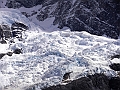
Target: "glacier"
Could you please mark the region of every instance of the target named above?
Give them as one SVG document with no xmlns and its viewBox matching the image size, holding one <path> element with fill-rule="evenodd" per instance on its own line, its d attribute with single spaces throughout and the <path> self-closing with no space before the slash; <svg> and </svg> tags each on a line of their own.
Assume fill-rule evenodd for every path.
<svg viewBox="0 0 120 90">
<path fill-rule="evenodd" d="M 117 76 L 117 72 L 111 69 L 109 66 L 112 63 L 120 63 L 120 59 L 116 58 L 112 60 L 111 61 L 111 56 L 116 54 L 120 54 L 120 39 L 112 39 L 104 36 L 100 36 L 92 35 L 87 32 L 84 31 L 80 32 L 76 31 L 72 32 L 68 29 L 63 31 L 54 31 L 50 33 L 48 32 L 44 32 L 41 28 L 37 26 L 24 16 L 18 11 L 13 9 L 0 9 L 0 24 L 4 23 L 9 25 L 10 26 L 12 22 L 18 20 L 16 21 L 21 22 L 27 24 L 30 28 L 29 30 L 24 32 L 24 41 L 19 41 L 15 39 L 15 43 L 0 44 L 1 50 L 0 48 L 0 53 L 4 53 L 9 51 L 13 51 L 16 48 L 20 48 L 24 51 L 23 52 L 22 54 L 14 54 L 10 56 L 5 55 L 1 60 L 0 58 L 0 90 L 24 90 L 28 87 L 32 85 L 39 84 L 38 90 L 42 89 L 41 88 L 59 84 L 63 84 L 62 79 L 63 75 L 67 72 L 73 71 L 73 73 L 71 73 L 70 79 L 73 80 L 83 77 L 89 74 L 90 75 L 97 73 L 103 73 L 108 76 L 112 77 Z"/>
</svg>

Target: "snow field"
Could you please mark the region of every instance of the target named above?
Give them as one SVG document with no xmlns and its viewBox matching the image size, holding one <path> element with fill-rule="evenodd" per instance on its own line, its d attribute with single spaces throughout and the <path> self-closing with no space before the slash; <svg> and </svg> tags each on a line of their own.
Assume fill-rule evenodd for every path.
<svg viewBox="0 0 120 90">
<path fill-rule="evenodd" d="M 29 31 L 25 33 L 27 37 L 24 42 L 17 42 L 13 44 L 11 44 L 8 49 L 6 46 L 6 50 L 12 50 L 15 48 L 22 48 L 23 50 L 23 54 L 18 55 L 14 54 L 13 55 L 12 57 L 6 56 L 1 59 L 0 63 L 1 69 L 0 68 L 1 73 L 0 75 L 3 79 L 1 82 L 0 80 L 1 84 L 4 80 L 4 83 L 0 86 L 3 87 L 3 86 L 18 87 L 22 88 L 38 83 L 40 83 L 40 88 L 44 86 L 48 86 L 58 84 L 60 84 L 62 80 L 62 76 L 67 72 L 74 71 L 71 75 L 71 79 L 76 79 L 87 75 L 88 74 L 100 73 L 104 73 L 108 76 L 115 76 L 116 72 L 110 69 L 109 65 L 114 62 L 120 63 L 119 59 L 115 59 L 111 62 L 110 56 L 115 54 L 120 51 L 120 46 L 116 44 L 119 40 L 109 39 L 109 38 L 92 35 L 86 32 L 71 32 L 68 30 L 64 31 L 55 31 L 51 33 L 42 32 L 38 34 L 39 33 L 33 32 L 29 32 Z"/>
<path fill-rule="evenodd" d="M 76 79 L 87 75 L 88 74 L 100 73 L 104 73 L 108 76 L 112 77 L 117 75 L 116 72 L 110 69 L 109 66 L 112 63 L 120 63 L 120 59 L 114 58 L 116 59 L 111 60 L 110 57 L 111 56 L 116 54 L 120 54 L 120 39 L 116 40 L 108 38 L 102 36 L 98 36 L 92 35 L 86 32 L 71 32 L 70 30 L 62 31 L 55 31 L 50 33 L 44 32 L 38 27 L 34 24 L 32 23 L 18 11 L 11 9 L 2 9 L 1 7 L 0 12 L 0 24 L 4 23 L 10 26 L 14 21 L 18 21 L 23 23 L 29 26 L 30 28 L 28 31 L 24 32 L 23 37 L 24 41 L 22 42 L 15 40 L 15 43 L 1 44 L 0 45 L 0 53 L 5 53 L 9 51 L 13 51 L 16 48 L 22 48 L 23 52 L 23 54 L 13 54 L 11 57 L 6 55 L 1 59 L 0 60 L 0 90 L 18 90 L 18 88 L 22 90 L 25 88 L 35 84 L 38 84 L 38 88 L 40 88 L 57 84 L 61 84 L 62 78 L 63 75 L 67 72 L 73 71 L 73 73 L 71 73 L 71 80 Z M 50 19 L 47 21 L 51 21 Z"/>
</svg>

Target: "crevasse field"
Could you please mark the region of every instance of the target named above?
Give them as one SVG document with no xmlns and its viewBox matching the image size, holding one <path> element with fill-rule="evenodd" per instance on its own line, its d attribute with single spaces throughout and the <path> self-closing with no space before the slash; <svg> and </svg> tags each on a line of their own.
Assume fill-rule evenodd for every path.
<svg viewBox="0 0 120 90">
<path fill-rule="evenodd" d="M 116 76 L 117 74 L 116 72 L 111 69 L 110 69 L 109 65 L 112 63 L 120 63 L 120 59 L 114 58 L 116 59 L 111 60 L 110 56 L 117 54 L 120 54 L 120 39 L 115 40 L 104 36 L 95 36 L 83 31 L 81 32 L 71 32 L 70 30 L 60 31 L 56 31 L 49 33 L 43 31 L 38 27 L 36 26 L 23 16 L 17 11 L 13 10 L 11 11 L 6 9 L 6 10 L 1 9 L 0 12 L 0 17 L 1 19 L 0 23 L 4 23 L 9 25 L 10 26 L 12 22 L 18 20 L 16 21 L 22 22 L 26 24 L 30 27 L 30 30 L 24 32 L 23 35 L 23 41 L 19 41 L 15 38 L 15 43 L 1 44 L 0 45 L 0 53 L 3 53 L 14 50 L 16 48 L 20 48 L 24 51 L 23 52 L 22 54 L 13 54 L 11 57 L 6 55 L 1 59 L 0 60 L 0 90 L 24 90 L 25 88 L 35 84 L 39 83 L 39 85 L 38 89 L 43 87 L 48 86 L 59 84 L 61 84 L 63 75 L 67 72 L 74 71 L 71 75 L 71 80 L 72 80 L 88 75 L 86 74 L 102 73 L 106 74 L 108 76 Z"/>
</svg>

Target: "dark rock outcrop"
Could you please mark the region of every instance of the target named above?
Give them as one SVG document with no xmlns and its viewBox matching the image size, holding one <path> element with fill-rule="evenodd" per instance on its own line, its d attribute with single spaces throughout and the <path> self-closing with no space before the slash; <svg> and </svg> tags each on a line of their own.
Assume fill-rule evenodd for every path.
<svg viewBox="0 0 120 90">
<path fill-rule="evenodd" d="M 120 77 L 112 77 L 109 82 L 109 85 L 112 90 L 120 90 Z"/>
<path fill-rule="evenodd" d="M 120 58 L 120 54 L 115 55 L 111 56 L 111 60 L 115 58 Z"/>
<path fill-rule="evenodd" d="M 10 32 L 12 32 L 9 26 L 5 24 L 1 24 L 3 25 L 0 25 L 0 39 L 3 39 L 1 40 L 5 39 L 6 40 L 11 38 L 12 37 L 12 33 Z"/>
<path fill-rule="evenodd" d="M 22 41 L 22 32 L 28 30 L 30 28 L 28 26 L 22 23 L 18 22 L 14 22 L 11 27 L 12 33 L 12 37 L 14 37 L 18 38 L 19 41 Z"/>
<path fill-rule="evenodd" d="M 11 27 L 12 30 L 18 29 L 24 31 L 29 29 L 30 28 L 26 25 L 22 23 L 18 22 L 14 22 Z"/>
<path fill-rule="evenodd" d="M 44 0 L 9 0 L 6 4 L 7 7 L 12 8 L 21 8 L 19 7 L 23 6 L 27 8 L 30 8 L 37 5 L 41 4 Z"/>
<path fill-rule="evenodd" d="M 16 49 L 12 52 L 15 54 L 21 54 L 22 53 L 22 49 L 17 48 L 18 49 Z"/>
<path fill-rule="evenodd" d="M 83 77 L 79 79 L 75 80 L 70 83 L 66 85 L 62 85 L 52 86 L 41 90 L 110 90 L 109 85 L 109 81 L 108 77 L 103 74 L 96 74 L 94 75 L 90 75 L 87 77 Z"/>
<path fill-rule="evenodd" d="M 0 59 L 2 59 L 2 57 L 6 56 L 4 55 L 12 56 L 14 54 L 12 53 L 17 54 L 22 54 L 22 49 L 20 49 L 16 48 L 13 52 L 1 53 L 0 54 Z"/>
<path fill-rule="evenodd" d="M 73 5 L 72 1 L 66 0 L 62 0 L 58 1 L 56 6 L 54 6 L 56 8 L 54 9 L 51 7 L 53 7 L 53 4 L 50 3 L 48 6 L 44 6 L 45 9 L 41 9 L 39 15 L 37 17 L 38 20 L 43 21 L 48 18 L 51 17 L 55 17 L 55 19 L 53 23 L 54 25 L 58 24 L 58 27 L 61 29 L 66 26 L 67 27 L 68 27 L 73 31 L 86 31 L 92 34 L 100 35 L 104 35 L 104 34 L 112 38 L 118 38 L 118 37 L 120 33 L 120 18 L 119 16 L 120 12 L 119 7 L 120 9 L 120 3 L 118 3 L 115 1 L 110 0 L 106 1 L 102 0 L 76 0 L 74 4 Z M 53 11 L 54 12 L 50 13 L 51 8 L 53 9 Z"/>
<path fill-rule="evenodd" d="M 0 27 L 0 43 L 2 44 L 6 44 L 7 43 L 6 40 L 10 40 L 11 42 L 11 39 L 15 38 L 19 38 L 17 39 L 21 41 L 22 39 L 22 32 L 27 30 L 30 28 L 28 26 L 22 23 L 18 22 L 14 22 L 11 26 L 10 28 L 9 26 L 5 24 L 1 24 Z"/>
<path fill-rule="evenodd" d="M 6 53 L 8 56 L 12 56 L 13 52 L 8 52 Z"/>
<path fill-rule="evenodd" d="M 8 0 L 5 6 L 7 6 L 9 8 L 15 8 L 13 9 L 18 8 L 19 8 L 23 6 L 23 5 L 15 0 Z"/>
<path fill-rule="evenodd" d="M 62 81 L 69 79 L 70 79 L 70 74 L 73 72 L 68 72 L 63 75 L 63 80 Z"/>
<path fill-rule="evenodd" d="M 2 44 L 7 44 L 6 40 L 2 39 L 0 42 Z"/>
<path fill-rule="evenodd" d="M 115 70 L 116 71 L 120 71 L 120 63 L 114 63 L 110 65 L 109 65 L 111 69 Z"/>
<path fill-rule="evenodd" d="M 109 81 L 108 77 L 103 74 L 93 74 L 95 75 L 90 75 L 88 76 L 92 81 L 93 86 L 97 89 L 95 90 L 99 89 L 97 90 L 109 90 L 109 84 L 108 86 Z"/>
<path fill-rule="evenodd" d="M 6 40 L 12 37 L 12 33 L 10 32 L 12 32 L 9 26 L 7 25 L 2 25 L 3 32 L 3 36 L 4 36 Z"/>
<path fill-rule="evenodd" d="M 4 38 L 3 37 L 3 30 L 1 24 L 0 26 L 0 39 Z"/>
<path fill-rule="evenodd" d="M 1 53 L 0 55 L 0 59 L 2 59 L 2 57 L 6 55 L 5 53 Z"/>
<path fill-rule="evenodd" d="M 93 75 L 88 75 L 87 77 L 83 77 L 76 80 L 73 80 L 72 82 L 65 85 L 57 85 L 55 86 L 45 87 L 41 90 L 120 90 L 120 77 L 111 77 L 111 78 L 103 74 L 95 74 Z M 31 86 L 25 90 L 36 90 L 37 87 L 39 87 L 39 84 L 34 84 L 36 85 Z"/>
</svg>

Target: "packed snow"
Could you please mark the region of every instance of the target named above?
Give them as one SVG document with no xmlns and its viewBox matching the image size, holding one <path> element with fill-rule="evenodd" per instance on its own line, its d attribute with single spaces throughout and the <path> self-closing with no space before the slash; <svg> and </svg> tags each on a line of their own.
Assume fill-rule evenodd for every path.
<svg viewBox="0 0 120 90">
<path fill-rule="evenodd" d="M 46 86 L 49 86 L 58 84 L 62 84 L 62 78 L 65 73 L 73 71 L 73 73 L 71 73 L 71 80 L 72 80 L 85 76 L 89 74 L 99 73 L 103 73 L 110 77 L 115 76 L 118 74 L 114 70 L 110 69 L 109 65 L 112 63 L 120 63 L 120 59 L 114 58 L 116 59 L 111 60 L 110 56 L 117 54 L 120 54 L 120 41 L 118 38 L 117 40 L 101 36 L 92 35 L 86 32 L 71 32 L 70 30 L 60 31 L 56 31 L 49 33 L 41 31 L 41 29 L 34 24 L 32 23 L 18 12 L 13 10 L 11 11 L 0 10 L 1 15 L 0 16 L 1 19 L 0 23 L 4 22 L 9 25 L 12 23 L 10 22 L 15 20 L 15 19 L 28 25 L 29 26 L 33 25 L 32 26 L 29 30 L 25 32 L 23 37 L 24 41 L 19 41 L 15 40 L 15 43 L 1 44 L 0 43 L 1 50 L 0 48 L 0 53 L 4 53 L 8 51 L 12 51 L 17 48 L 21 48 L 24 52 L 21 54 L 13 54 L 11 57 L 6 55 L 1 59 L 0 60 L 0 90 L 19 90 L 17 89 L 23 90 L 27 87 L 39 83 L 39 87 L 37 88 L 42 88 Z M 38 32 L 34 32 L 36 29 L 36 27 Z"/>
<path fill-rule="evenodd" d="M 67 72 L 74 71 L 71 75 L 71 79 L 75 79 L 79 78 L 88 74 L 100 73 L 104 73 L 108 76 L 115 76 L 116 72 L 110 69 L 109 66 L 111 63 L 116 61 L 120 64 L 120 60 L 116 58 L 113 60 L 109 59 L 111 55 L 117 54 L 117 52 L 120 52 L 120 46 L 118 40 L 111 39 L 104 37 L 92 35 L 86 32 L 72 32 L 68 30 L 64 31 L 57 31 L 50 33 L 43 32 L 39 33 L 33 32 L 26 32 L 25 34 L 27 35 L 27 39 L 25 39 L 25 42 L 17 42 L 10 45 L 8 43 L 8 47 L 6 44 L 6 48 L 4 47 L 5 50 L 13 50 L 16 48 L 22 48 L 23 52 L 23 54 L 14 54 L 10 57 L 8 56 L 4 56 L 0 61 L 0 67 L 1 65 L 0 72 L 1 70 L 0 77 L 2 78 L 0 82 L 1 87 L 12 87 L 16 88 L 18 87 L 22 88 L 38 83 L 44 83 L 45 85 L 49 85 L 60 84 L 62 80 L 62 76 Z M 3 44 L 0 44 L 1 48 Z"/>
</svg>

